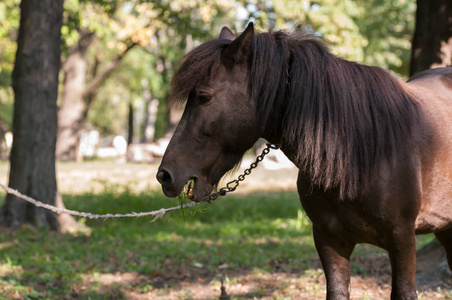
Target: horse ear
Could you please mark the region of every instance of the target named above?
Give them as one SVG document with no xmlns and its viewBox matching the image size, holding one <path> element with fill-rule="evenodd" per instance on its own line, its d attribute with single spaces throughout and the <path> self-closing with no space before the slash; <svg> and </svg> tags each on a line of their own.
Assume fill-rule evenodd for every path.
<svg viewBox="0 0 452 300">
<path fill-rule="evenodd" d="M 224 26 L 221 30 L 219 38 L 222 39 L 227 39 L 232 41 L 236 38 L 235 37 L 232 31 L 226 26 Z"/>
<path fill-rule="evenodd" d="M 254 40 L 254 27 L 253 23 L 249 23 L 246 29 L 241 35 L 231 42 L 231 44 L 224 49 L 221 56 L 223 63 L 228 67 L 232 67 L 234 64 L 244 62 L 247 58 Z"/>
</svg>

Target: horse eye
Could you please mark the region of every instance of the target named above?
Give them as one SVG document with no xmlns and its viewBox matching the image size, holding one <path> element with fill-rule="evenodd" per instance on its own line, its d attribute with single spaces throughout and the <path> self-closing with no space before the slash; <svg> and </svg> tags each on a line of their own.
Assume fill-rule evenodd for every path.
<svg viewBox="0 0 452 300">
<path fill-rule="evenodd" d="M 200 93 L 198 97 L 199 100 L 201 104 L 205 104 L 211 101 L 212 97 L 212 95 L 205 93 Z"/>
</svg>

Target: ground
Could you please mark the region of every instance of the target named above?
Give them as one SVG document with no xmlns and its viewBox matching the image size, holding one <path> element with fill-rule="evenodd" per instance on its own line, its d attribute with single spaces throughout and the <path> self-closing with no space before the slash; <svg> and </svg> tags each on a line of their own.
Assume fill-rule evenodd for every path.
<svg viewBox="0 0 452 300">
<path fill-rule="evenodd" d="M 303 258 L 295 262 L 293 257 L 281 258 L 276 255 L 249 265 L 224 261 L 213 264 L 202 256 L 211 251 L 218 251 L 226 241 L 199 237 L 203 241 L 190 248 L 189 260 L 168 255 L 162 256 L 158 269 L 141 269 L 133 264 L 141 259 L 133 255 L 140 251 L 124 252 L 111 250 L 107 258 L 91 258 L 97 247 L 84 256 L 78 253 L 48 269 L 37 267 L 36 274 L 32 275 L 35 270 L 6 249 L 11 248 L 17 251 L 35 251 L 37 257 L 39 251 L 26 249 L 23 240 L 16 242 L 20 233 L 2 232 L 12 237 L 0 241 L 0 250 L 5 250 L 0 267 L 0 276 L 7 278 L 0 282 L 0 299 L 48 299 L 76 299 L 218 299 L 220 295 L 220 279 L 224 280 L 225 291 L 235 299 L 325 299 L 325 280 L 319 260 L 308 237 L 287 239 L 299 243 L 309 245 L 309 252 L 298 250 Z M 60 192 L 78 199 L 85 199 L 88 195 L 105 192 L 109 186 L 122 185 L 132 186 L 135 193 L 158 188 L 155 176 L 157 165 L 123 164 L 89 162 L 81 164 L 58 164 L 58 180 Z M 385 252 L 368 245 L 359 245 L 352 259 L 351 299 L 390 299 L 391 272 L 388 258 Z M 266 170 L 260 166 L 239 187 L 233 195 L 252 197 L 275 190 L 289 193 L 295 196 L 296 169 Z M 445 254 L 440 251 L 424 255 L 418 264 L 419 278 L 417 288 L 420 299 L 452 299 L 452 281 L 450 277 L 436 276 L 448 268 L 435 265 Z M 59 247 L 70 254 L 67 247 L 83 246 L 90 247 L 98 240 L 101 248 L 107 240 L 121 247 L 121 243 L 130 243 L 123 234 L 117 236 L 102 228 L 114 223 L 93 223 L 89 225 L 112 236 L 104 238 L 100 232 L 97 238 L 95 229 L 92 237 L 76 237 L 56 236 L 58 241 L 53 247 Z M 263 254 L 268 255 L 264 248 L 278 249 L 278 233 L 267 236 L 254 235 L 249 239 L 254 251 L 260 251 L 259 245 L 263 245 Z M 46 272 L 53 274 L 56 266 L 69 263 L 79 277 L 58 292 L 58 285 L 64 285 L 68 275 L 63 270 L 40 283 L 35 283 L 34 276 L 41 281 Z M 190 243 L 189 238 L 181 232 L 171 232 L 170 226 L 167 238 L 155 245 L 163 247 L 174 240 L 186 245 Z M 35 260 L 53 262 L 53 257 L 45 251 Z M 0 166 L 0 181 L 6 183 L 7 166 Z M 248 247 L 248 242 L 234 241 L 233 247 Z M 23 239 L 33 241 L 34 233 L 25 233 Z M 418 240 L 419 245 L 427 244 L 432 237 Z M 281 228 L 293 226 L 284 222 L 275 223 Z M 191 223 L 177 228 L 191 230 Z M 50 288 L 55 289 L 50 294 L 45 290 Z M 70 242 L 69 246 L 64 243 L 65 238 Z M 69 205 L 76 200 L 68 199 Z M 123 266 L 130 261 L 131 267 Z M 85 268 L 83 264 L 94 264 Z M 150 243 L 136 246 L 141 248 Z M 250 161 L 245 158 L 244 165 Z M 112 226 L 114 232 L 119 228 Z M 192 231 L 198 232 L 197 226 Z M 220 201 L 229 201 L 225 198 Z"/>
<path fill-rule="evenodd" d="M 277 269 L 285 267 L 275 262 L 275 272 L 268 273 L 246 270 L 229 273 L 225 279 L 226 292 L 234 299 L 301 299 L 310 300 L 325 299 L 325 278 L 319 261 L 315 259 L 314 263 L 310 260 L 310 265 L 315 267 L 308 270 L 293 270 L 289 273 Z M 141 276 L 135 273 L 104 275 L 96 280 L 104 287 L 120 282 L 126 282 L 134 286 L 144 282 L 151 282 L 162 288 L 149 291 L 143 290 L 138 291 L 134 287 L 127 292 L 127 298 L 136 300 L 147 299 L 197 299 L 201 300 L 216 299 L 220 296 L 221 276 L 203 272 L 202 268 L 194 267 L 186 270 L 177 270 L 173 273 L 155 274 L 151 278 Z M 353 259 L 352 263 L 366 275 L 353 275 L 351 281 L 351 299 L 367 299 L 377 300 L 390 299 L 391 285 L 390 269 L 387 254 L 378 254 L 372 257 L 360 257 Z M 448 280 L 424 285 L 418 285 L 418 291 L 419 299 L 452 299 L 452 280 Z M 87 281 L 93 280 L 87 277 Z"/>
</svg>

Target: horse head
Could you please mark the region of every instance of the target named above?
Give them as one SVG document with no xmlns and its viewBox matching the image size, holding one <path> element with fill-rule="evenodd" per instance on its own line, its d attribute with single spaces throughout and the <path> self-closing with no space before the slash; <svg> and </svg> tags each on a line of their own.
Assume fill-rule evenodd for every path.
<svg viewBox="0 0 452 300">
<path fill-rule="evenodd" d="M 194 200 L 199 201 L 209 194 L 224 174 L 233 168 L 241 159 L 244 154 L 256 141 L 261 133 L 256 115 L 257 104 L 249 98 L 247 79 L 248 61 L 254 38 L 254 28 L 252 22 L 239 37 L 235 38 L 233 33 L 226 27 L 222 29 L 219 38 L 205 43 L 201 45 L 189 53 L 173 78 L 171 86 L 172 90 L 172 97 L 181 101 L 186 100 L 185 110 L 165 153 L 156 177 L 161 184 L 166 197 L 175 197 L 181 193 L 184 186 L 189 180 L 194 180 Z"/>
</svg>

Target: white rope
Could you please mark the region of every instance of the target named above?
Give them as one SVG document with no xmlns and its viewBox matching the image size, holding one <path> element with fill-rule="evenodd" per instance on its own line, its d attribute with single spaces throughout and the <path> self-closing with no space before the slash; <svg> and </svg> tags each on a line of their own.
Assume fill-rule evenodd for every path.
<svg viewBox="0 0 452 300">
<path fill-rule="evenodd" d="M 188 203 L 178 206 L 167 208 L 162 208 L 159 210 L 147 212 L 134 212 L 123 214 L 94 214 L 86 212 L 81 212 L 58 207 L 41 202 L 30 197 L 22 194 L 18 191 L 8 187 L 0 183 L 0 187 L 8 193 L 35 205 L 35 206 L 44 208 L 49 210 L 55 213 L 63 213 L 75 216 L 83 217 L 93 219 L 125 218 L 132 217 L 137 217 L 154 216 L 154 219 L 150 222 L 154 222 L 164 216 L 166 212 L 177 210 L 198 205 L 204 202 L 192 202 Z"/>
</svg>

